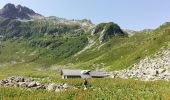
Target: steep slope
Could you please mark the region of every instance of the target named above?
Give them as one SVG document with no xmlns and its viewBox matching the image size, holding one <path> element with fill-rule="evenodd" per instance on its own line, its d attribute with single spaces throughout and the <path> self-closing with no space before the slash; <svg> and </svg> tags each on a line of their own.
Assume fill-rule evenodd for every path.
<svg viewBox="0 0 170 100">
<path fill-rule="evenodd" d="M 145 58 L 134 64 L 130 67 L 130 68 L 118 71 L 113 71 L 112 76 L 114 78 L 133 78 L 143 80 L 149 81 L 152 80 L 170 80 L 170 23 L 166 23 L 161 26 L 161 27 L 154 31 L 155 32 L 159 32 L 163 35 L 165 35 L 166 36 L 161 38 L 163 39 L 167 39 L 168 40 L 164 42 L 168 45 L 167 46 L 163 46 L 159 51 L 154 54 L 150 56 L 146 56 Z M 154 38 L 154 40 L 156 39 L 158 38 Z M 165 40 L 160 40 L 163 41 Z M 158 35 L 157 33 L 156 35 Z"/>
<path fill-rule="evenodd" d="M 68 60 L 68 62 L 71 62 L 75 65 L 72 67 L 80 67 L 80 66 L 86 69 L 86 68 L 97 69 L 101 69 L 109 71 L 112 70 L 117 70 L 129 68 L 131 65 L 143 59 L 147 56 L 149 56 L 160 50 L 160 48 L 164 46 L 166 47 L 168 42 L 170 41 L 170 29 L 169 31 L 170 24 L 168 23 L 152 31 L 146 31 L 133 35 L 135 36 L 127 37 L 114 37 L 109 41 L 101 45 L 95 45 L 90 49 L 89 49 L 81 54 L 77 55 L 78 56 L 71 58 L 73 59 Z"/>
<path fill-rule="evenodd" d="M 63 35 L 61 36 L 68 34 L 66 35 L 73 36 L 77 36 L 82 34 L 86 32 L 85 31 L 79 24 L 71 24 L 59 23 L 55 23 L 55 21 L 47 20 L 42 20 L 26 21 L 27 22 L 12 19 L 6 18 L 0 18 L 0 36 L 1 34 L 4 38 L 4 39 L 21 38 L 28 38 L 34 36 L 48 35 L 59 36 Z"/>
<path fill-rule="evenodd" d="M 146 59 L 143 59 L 139 62 L 133 65 L 131 69 L 129 69 L 118 71 L 114 71 L 112 75 L 113 78 L 133 78 L 143 80 L 170 80 L 170 48 L 168 45 L 168 49 L 162 48 L 164 50 L 162 50 L 154 55 L 155 56 L 151 56 L 144 58 Z"/>
</svg>

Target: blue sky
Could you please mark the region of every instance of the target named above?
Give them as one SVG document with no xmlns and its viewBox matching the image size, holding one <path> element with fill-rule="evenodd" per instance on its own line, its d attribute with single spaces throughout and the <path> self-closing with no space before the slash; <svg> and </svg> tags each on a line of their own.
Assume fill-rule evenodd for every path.
<svg viewBox="0 0 170 100">
<path fill-rule="evenodd" d="M 156 28 L 158 27 L 165 22 L 169 21 L 170 23 L 170 10 L 169 12 L 170 6 L 170 0 L 1 0 L 0 2 L 0 6 L 1 8 L 7 3 L 22 4 L 20 5 L 26 6 L 41 14 L 45 16 L 54 16 L 61 17 L 69 19 L 84 19 L 84 18 L 93 20 L 91 21 L 96 24 L 102 22 L 109 22 L 111 21 L 116 23 L 120 25 L 122 28 L 127 29 L 139 30 L 152 28 Z"/>
</svg>

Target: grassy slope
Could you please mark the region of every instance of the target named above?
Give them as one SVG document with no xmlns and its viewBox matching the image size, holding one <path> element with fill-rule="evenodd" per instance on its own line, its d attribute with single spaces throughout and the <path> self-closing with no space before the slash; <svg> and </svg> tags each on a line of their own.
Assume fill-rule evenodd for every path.
<svg viewBox="0 0 170 100">
<path fill-rule="evenodd" d="M 162 26 L 158 29 L 155 30 L 151 32 L 145 32 L 138 34 L 135 35 L 131 37 L 118 37 L 112 38 L 112 40 L 108 42 L 101 46 L 95 46 L 91 49 L 90 49 L 83 53 L 79 55 L 68 60 L 68 62 L 71 62 L 75 64 L 73 67 L 80 68 L 86 68 L 95 69 L 96 67 L 103 68 L 104 66 L 105 70 L 118 70 L 127 68 L 136 62 L 137 62 L 147 56 L 149 56 L 160 50 L 160 48 L 168 46 L 167 45 L 167 44 L 170 40 L 170 30 L 168 29 L 170 26 L 169 22 L 168 24 Z M 94 68 L 93 65 L 96 64 L 96 65 Z"/>
<path fill-rule="evenodd" d="M 59 69 L 64 65 L 69 65 L 65 67 L 88 69 L 105 68 L 105 70 L 110 71 L 115 69 L 117 70 L 127 68 L 141 59 L 147 56 L 151 55 L 160 50 L 161 47 L 166 47 L 170 39 L 169 31 L 170 23 L 162 26 L 160 28 L 149 33 L 143 33 L 137 34 L 131 37 L 114 37 L 108 42 L 101 46 L 100 44 L 96 43 L 93 47 L 86 51 L 76 56 L 70 56 L 81 50 L 86 44 L 86 38 L 75 38 L 70 38 L 66 40 L 62 38 L 61 39 L 49 37 L 33 38 L 35 39 L 27 40 L 28 39 L 13 41 L 14 40 L 5 41 L 1 42 L 0 55 L 0 63 L 1 61 L 0 67 L 2 71 L 0 71 L 0 76 L 4 77 L 17 74 L 20 75 L 30 75 L 28 74 L 42 76 L 50 75 L 53 76 L 57 76 L 58 69 Z M 49 66 L 58 66 L 59 68 L 55 70 L 49 70 Z M 34 45 L 29 45 L 33 42 Z M 34 47 L 35 43 L 37 47 L 39 48 Z M 62 44 L 58 46 L 57 44 Z M 48 46 L 45 45 L 48 44 Z M 50 39 L 50 44 L 49 42 Z"/>
<path fill-rule="evenodd" d="M 58 70 L 50 70 L 49 66 L 51 66 L 51 65 L 61 61 L 67 57 L 74 54 L 82 49 L 86 44 L 87 39 L 83 36 L 78 38 L 70 38 L 66 39 L 62 38 L 55 38 L 47 37 L 48 36 L 44 37 L 34 38 L 30 40 L 27 39 L 15 40 L 2 41 L 0 44 L 0 70 L 0 79 L 4 78 L 5 77 L 14 75 L 33 76 L 38 76 L 42 77 L 51 76 L 59 76 L 55 74 L 58 73 Z M 33 44 L 37 45 L 36 46 L 32 45 L 32 42 L 34 42 Z M 48 46 L 45 45 L 48 44 Z"/>
</svg>

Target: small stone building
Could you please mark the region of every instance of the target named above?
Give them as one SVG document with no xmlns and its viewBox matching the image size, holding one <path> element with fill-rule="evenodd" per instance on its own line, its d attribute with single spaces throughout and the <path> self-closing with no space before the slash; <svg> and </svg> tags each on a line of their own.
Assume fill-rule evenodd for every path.
<svg viewBox="0 0 170 100">
<path fill-rule="evenodd" d="M 64 69 L 62 70 L 61 71 L 61 76 L 63 79 L 72 78 L 104 78 L 105 76 L 106 75 L 102 72 L 100 72 L 92 70 L 86 70 L 72 69 Z"/>
</svg>

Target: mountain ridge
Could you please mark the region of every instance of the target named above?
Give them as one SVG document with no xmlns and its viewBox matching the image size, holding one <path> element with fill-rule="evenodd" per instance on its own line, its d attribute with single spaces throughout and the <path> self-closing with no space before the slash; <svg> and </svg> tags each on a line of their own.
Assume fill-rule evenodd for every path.
<svg viewBox="0 0 170 100">
<path fill-rule="evenodd" d="M 1 9 L 0 10 L 0 16 L 8 18 L 15 19 L 27 20 L 39 18 L 43 18 L 43 16 L 37 13 L 36 13 L 32 10 L 26 7 L 19 5 L 15 6 L 14 4 L 9 3 L 7 4 Z"/>
</svg>

